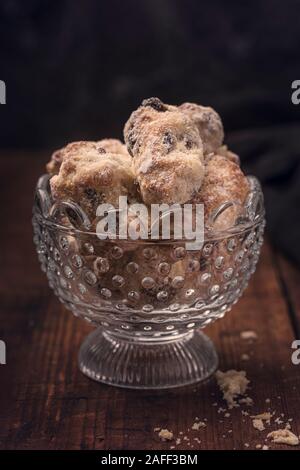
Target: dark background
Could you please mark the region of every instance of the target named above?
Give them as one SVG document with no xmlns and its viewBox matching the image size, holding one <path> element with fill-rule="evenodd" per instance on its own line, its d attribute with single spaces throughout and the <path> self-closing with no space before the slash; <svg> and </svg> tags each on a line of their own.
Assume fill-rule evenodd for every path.
<svg viewBox="0 0 300 470">
<path fill-rule="evenodd" d="M 193 101 L 213 106 L 222 116 L 227 134 L 227 143 L 241 156 L 243 168 L 261 178 L 265 192 L 269 232 L 274 243 L 289 256 L 300 263 L 300 227 L 299 220 L 300 188 L 300 107 L 291 103 L 291 82 L 300 78 L 299 61 L 300 31 L 300 2 L 295 0 L 228 1 L 212 0 L 205 2 L 197 0 L 122 0 L 103 1 L 89 0 L 33 1 L 2 0 L 0 4 L 0 79 L 7 83 L 7 104 L 0 107 L 0 136 L 1 156 L 5 155 L 6 149 L 55 149 L 72 140 L 89 139 L 100 139 L 108 136 L 121 138 L 123 125 L 129 114 L 145 97 L 158 96 L 164 101 L 176 104 L 185 101 Z"/>
</svg>

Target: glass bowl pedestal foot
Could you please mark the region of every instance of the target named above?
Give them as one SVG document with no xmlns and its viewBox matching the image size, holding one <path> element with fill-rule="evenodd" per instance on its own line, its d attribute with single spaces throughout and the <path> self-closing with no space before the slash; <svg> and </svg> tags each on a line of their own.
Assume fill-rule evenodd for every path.
<svg viewBox="0 0 300 470">
<path fill-rule="evenodd" d="M 121 387 L 143 389 L 160 389 L 184 386 L 205 380 L 214 373 L 218 365 L 218 358 L 213 344 L 210 339 L 198 329 L 174 337 L 170 336 L 166 338 L 142 338 L 126 336 L 106 331 L 101 328 L 97 329 L 89 334 L 81 346 L 79 354 L 79 366 L 81 371 L 90 378 L 99 382 Z"/>
</svg>

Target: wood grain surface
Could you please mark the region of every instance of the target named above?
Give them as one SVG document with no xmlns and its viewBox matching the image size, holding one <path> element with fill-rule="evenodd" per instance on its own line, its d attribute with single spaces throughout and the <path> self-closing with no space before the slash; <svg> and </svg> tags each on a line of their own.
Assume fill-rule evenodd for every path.
<svg viewBox="0 0 300 470">
<path fill-rule="evenodd" d="M 266 444 L 271 448 L 286 449 L 291 447 L 264 442 L 269 431 L 283 427 L 289 418 L 292 430 L 296 435 L 300 435 L 300 367 L 291 363 L 291 342 L 300 336 L 300 275 L 298 269 L 289 263 L 266 242 L 264 246 L 258 268 L 242 298 L 227 315 L 205 330 L 215 343 L 219 354 L 221 370 L 235 369 L 245 370 L 251 382 L 249 396 L 255 401 L 251 408 L 245 406 L 228 411 L 230 416 L 219 410 L 226 407 L 214 378 L 202 385 L 164 392 L 122 390 L 92 382 L 80 373 L 77 366 L 77 355 L 80 344 L 91 328 L 83 320 L 75 319 L 59 302 L 48 288 L 46 278 L 40 270 L 32 241 L 31 210 L 35 182 L 43 170 L 46 154 L 20 154 L 9 153 L 1 160 L 3 173 L 0 195 L 2 206 L 2 223 L 0 233 L 0 306 L 1 312 L 0 339 L 5 341 L 7 348 L 7 365 L 0 365 L 0 449 L 170 449 L 176 442 L 161 442 L 153 428 L 168 428 L 182 441 L 175 449 L 255 449 L 258 444 Z M 276 414 L 263 432 L 254 429 L 250 416 L 243 415 L 242 410 L 252 415 L 270 410 Z M 240 332 L 253 329 L 257 334 L 257 340 L 251 342 L 241 339 Z M 195 432 L 191 429 L 196 417 L 206 422 L 207 426 Z M 281 425 L 275 422 L 276 417 L 284 421 Z M 249 360 L 243 360 L 242 354 L 249 356 Z"/>
</svg>

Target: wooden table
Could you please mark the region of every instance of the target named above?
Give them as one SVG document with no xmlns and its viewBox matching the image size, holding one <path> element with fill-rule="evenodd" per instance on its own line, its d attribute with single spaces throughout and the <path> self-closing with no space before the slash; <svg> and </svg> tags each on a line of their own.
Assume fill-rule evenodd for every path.
<svg viewBox="0 0 300 470">
<path fill-rule="evenodd" d="M 7 153 L 0 158 L 3 175 L 0 188 L 2 209 L 0 275 L 1 322 L 0 337 L 7 344 L 7 364 L 0 366 L 1 381 L 0 422 L 0 449 L 169 449 L 175 442 L 162 443 L 154 431 L 156 427 L 166 428 L 183 439 L 177 449 L 255 449 L 257 444 L 264 444 L 267 433 L 284 425 L 289 418 L 293 432 L 300 435 L 300 367 L 291 363 L 291 344 L 294 338 L 300 338 L 300 273 L 266 242 L 258 267 L 244 296 L 226 317 L 207 328 L 207 332 L 215 342 L 220 358 L 220 370 L 245 369 L 251 382 L 250 396 L 254 399 L 254 406 L 234 409 L 227 418 L 218 408 L 226 407 L 214 379 L 203 385 L 163 392 L 132 391 L 108 387 L 91 381 L 81 374 L 77 367 L 77 356 L 79 345 L 91 328 L 83 321 L 75 318 L 61 306 L 48 287 L 45 276 L 40 270 L 32 241 L 31 209 L 34 186 L 46 160 L 46 154 Z M 271 424 L 263 433 L 253 428 L 251 417 L 242 415 L 242 409 L 254 414 L 270 410 L 276 412 Z M 258 335 L 257 341 L 249 342 L 240 338 L 240 332 L 253 329 Z M 207 426 L 197 431 L 190 430 L 196 416 L 206 420 Z M 279 417 L 285 423 L 280 426 L 274 422 Z M 289 448 L 285 446 L 268 444 L 272 448 Z M 250 360 L 242 360 L 242 354 L 249 354 Z"/>
</svg>

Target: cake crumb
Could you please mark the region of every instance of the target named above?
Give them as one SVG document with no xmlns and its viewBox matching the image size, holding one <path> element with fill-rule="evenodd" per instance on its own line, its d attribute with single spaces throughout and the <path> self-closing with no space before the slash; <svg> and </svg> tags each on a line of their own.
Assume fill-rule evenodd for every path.
<svg viewBox="0 0 300 470">
<path fill-rule="evenodd" d="M 265 445 L 263 445 L 262 448 L 262 450 L 269 450 L 269 446 Z"/>
<path fill-rule="evenodd" d="M 206 427 L 206 423 L 202 421 L 195 421 L 193 424 L 191 429 L 194 430 L 199 430 L 201 428 Z"/>
<path fill-rule="evenodd" d="M 283 424 L 284 421 L 278 417 L 275 419 L 275 423 L 279 425 Z"/>
<path fill-rule="evenodd" d="M 172 432 L 167 429 L 161 429 L 158 435 L 162 441 L 168 441 L 172 440 L 174 436 L 173 437 L 173 432 Z"/>
<path fill-rule="evenodd" d="M 267 435 L 267 438 L 272 439 L 272 442 L 279 444 L 285 444 L 293 446 L 295 445 L 299 445 L 299 440 L 297 436 L 289 430 L 287 429 L 279 429 L 275 431 L 273 431 Z"/>
<path fill-rule="evenodd" d="M 255 447 L 257 448 L 255 449 L 261 449 L 262 447 L 262 445 L 261 444 L 257 444 Z"/>
<path fill-rule="evenodd" d="M 246 398 L 242 398 L 239 400 L 239 404 L 244 404 L 248 406 L 252 406 L 253 404 L 253 399 L 249 397 L 244 397 Z"/>
<path fill-rule="evenodd" d="M 271 402 L 270 398 L 266 398 L 265 403 L 270 403 Z"/>
<path fill-rule="evenodd" d="M 269 412 L 265 412 L 256 415 L 252 415 L 251 418 L 254 420 L 259 420 L 266 421 L 268 425 L 269 423 L 270 425 L 270 421 L 272 417 L 272 414 Z"/>
<path fill-rule="evenodd" d="M 244 446 L 248 448 L 249 447 L 249 443 L 244 443 Z"/>
<path fill-rule="evenodd" d="M 262 419 L 260 419 L 254 418 L 256 419 L 253 419 L 252 423 L 254 428 L 260 431 L 266 430 L 265 429 L 265 427 L 263 422 Z"/>
<path fill-rule="evenodd" d="M 220 388 L 223 393 L 223 397 L 227 403 L 229 409 L 239 406 L 237 402 L 238 396 L 244 395 L 248 386 L 249 382 L 246 376 L 246 371 L 238 371 L 233 369 L 225 372 L 219 370 L 216 372 L 216 376 L 217 382 Z"/>
<path fill-rule="evenodd" d="M 231 416 L 230 413 L 227 412 L 227 414 L 226 412 L 224 416 L 227 418 L 229 418 Z"/>
<path fill-rule="evenodd" d="M 226 411 L 226 409 L 222 407 L 219 407 L 217 411 L 218 414 L 223 413 L 227 412 Z"/>
<path fill-rule="evenodd" d="M 245 330 L 247 331 L 242 331 L 240 334 L 241 339 L 248 340 L 252 340 L 257 339 L 258 336 L 257 335 L 255 331 L 249 330 Z"/>
<path fill-rule="evenodd" d="M 181 443 L 181 438 L 177 438 L 175 442 L 176 445 L 180 445 Z"/>
<path fill-rule="evenodd" d="M 247 361 L 251 358 L 250 357 L 249 355 L 245 353 L 246 354 L 242 354 L 241 359 L 241 360 L 246 361 Z"/>
</svg>

